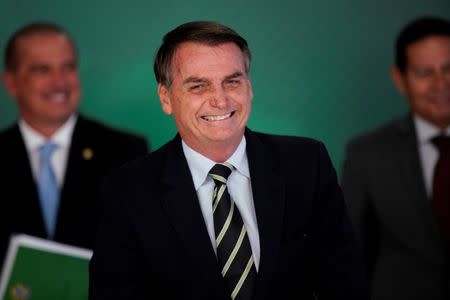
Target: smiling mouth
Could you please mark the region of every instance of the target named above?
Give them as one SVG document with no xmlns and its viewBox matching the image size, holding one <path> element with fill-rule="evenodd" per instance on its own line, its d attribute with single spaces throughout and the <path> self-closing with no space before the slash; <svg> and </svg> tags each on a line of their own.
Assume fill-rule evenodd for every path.
<svg viewBox="0 0 450 300">
<path fill-rule="evenodd" d="M 46 98 L 49 100 L 56 103 L 61 103 L 65 101 L 69 98 L 69 93 L 67 92 L 52 92 L 48 94 L 47 93 Z"/>
<path fill-rule="evenodd" d="M 214 121 L 221 121 L 230 118 L 234 115 L 235 111 L 229 113 L 221 115 L 211 115 L 201 116 L 201 118 L 207 121 L 213 122 Z"/>
</svg>

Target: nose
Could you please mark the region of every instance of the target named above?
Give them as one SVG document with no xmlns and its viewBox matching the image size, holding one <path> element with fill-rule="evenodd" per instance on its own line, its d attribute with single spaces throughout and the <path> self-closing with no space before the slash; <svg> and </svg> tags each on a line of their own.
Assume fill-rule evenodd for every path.
<svg viewBox="0 0 450 300">
<path fill-rule="evenodd" d="M 434 80 L 436 87 L 438 87 L 440 89 L 448 89 L 450 86 L 450 77 L 449 72 L 441 71 L 443 72 L 437 72 Z"/>
<path fill-rule="evenodd" d="M 65 88 L 67 83 L 67 80 L 66 75 L 64 71 L 56 70 L 55 70 L 52 75 L 52 84 L 54 88 Z"/>
<path fill-rule="evenodd" d="M 211 106 L 219 108 L 225 108 L 227 105 L 228 100 L 228 96 L 226 91 L 221 85 L 213 90 L 211 95 L 210 102 Z"/>
</svg>

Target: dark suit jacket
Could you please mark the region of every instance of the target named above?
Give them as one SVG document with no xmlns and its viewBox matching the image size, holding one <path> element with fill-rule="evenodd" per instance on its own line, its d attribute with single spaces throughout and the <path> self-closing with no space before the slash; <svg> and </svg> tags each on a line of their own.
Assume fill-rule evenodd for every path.
<svg viewBox="0 0 450 300">
<path fill-rule="evenodd" d="M 356 138 L 349 143 L 342 176 L 342 185 L 352 218 L 363 240 L 371 278 L 372 299 L 394 300 L 435 299 L 450 299 L 450 277 L 449 252 L 439 231 L 432 212 L 431 200 L 427 197 L 422 172 L 414 124 L 411 115 L 404 118 L 396 120 L 366 135 Z"/>
<path fill-rule="evenodd" d="M 82 247 L 92 248 L 95 234 L 95 199 L 103 176 L 113 168 L 118 166 L 131 159 L 147 154 L 147 144 L 144 139 L 112 129 L 93 121 L 79 116 L 74 129 L 60 201 L 54 240 L 60 242 Z M 24 142 L 18 126 L 16 125 L 0 133 L 0 176 L 1 192 L 0 207 L 0 264 L 3 259 L 11 233 L 24 233 L 39 237 L 46 237 L 46 233 L 36 186 Z M 84 149 L 90 149 L 93 154 L 91 159 L 83 158 Z"/>
<path fill-rule="evenodd" d="M 182 150 L 181 139 L 177 137 L 149 156 L 126 166 L 110 178 L 104 189 L 103 199 L 109 201 L 105 205 L 90 266 L 90 299 L 158 299 L 156 295 L 165 299 L 229 299 L 206 228 L 188 166 Z M 310 139 L 267 135 L 246 130 L 248 156 L 252 188 L 260 238 L 261 257 L 254 299 L 312 299 L 314 294 L 319 299 L 365 299 L 365 282 L 358 249 L 333 168 L 323 145 Z"/>
</svg>

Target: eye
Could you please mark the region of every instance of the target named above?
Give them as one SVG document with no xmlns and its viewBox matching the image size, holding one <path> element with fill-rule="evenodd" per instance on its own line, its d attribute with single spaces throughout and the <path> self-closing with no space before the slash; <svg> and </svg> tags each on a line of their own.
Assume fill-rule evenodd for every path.
<svg viewBox="0 0 450 300">
<path fill-rule="evenodd" d="M 67 63 L 63 65 L 63 69 L 64 71 L 73 72 L 77 70 L 77 64 L 74 62 L 70 62 L 68 63 Z"/>
<path fill-rule="evenodd" d="M 450 64 L 447 64 L 443 66 L 442 71 L 444 74 L 449 75 L 450 73 Z"/>
<path fill-rule="evenodd" d="M 414 70 L 414 74 L 418 77 L 421 78 L 425 78 L 429 77 L 433 75 L 433 70 L 428 68 L 421 68 Z"/>
<path fill-rule="evenodd" d="M 237 87 L 241 84 L 241 80 L 239 79 L 230 79 L 226 81 L 225 84 L 228 87 L 233 87 L 231 88 Z"/>
<path fill-rule="evenodd" d="M 48 73 L 50 68 L 46 65 L 32 65 L 30 69 L 31 73 L 38 74 L 44 74 Z"/>
<path fill-rule="evenodd" d="M 204 90 L 205 86 L 206 85 L 201 83 L 199 84 L 194 84 L 190 86 L 188 87 L 190 88 L 188 88 L 190 92 L 198 93 L 199 92 L 203 90 Z"/>
</svg>

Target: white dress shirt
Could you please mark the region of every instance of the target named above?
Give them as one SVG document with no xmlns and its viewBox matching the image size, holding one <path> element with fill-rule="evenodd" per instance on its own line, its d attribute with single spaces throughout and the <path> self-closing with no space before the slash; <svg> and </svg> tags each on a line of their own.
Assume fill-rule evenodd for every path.
<svg viewBox="0 0 450 300">
<path fill-rule="evenodd" d="M 414 114 L 414 122 L 416 130 L 417 136 L 417 140 L 422 169 L 425 186 L 427 194 L 431 200 L 432 193 L 432 189 L 433 175 L 436 164 L 439 157 L 439 151 L 431 141 L 431 139 L 438 135 L 443 134 L 450 136 L 450 126 L 443 130 L 436 127 L 429 122 L 418 116 Z"/>
<path fill-rule="evenodd" d="M 18 125 L 23 138 L 30 162 L 32 171 L 35 181 L 37 181 L 38 172 L 40 165 L 40 147 L 50 141 L 56 144 L 57 147 L 51 157 L 51 163 L 59 186 L 61 189 L 64 179 L 70 146 L 73 132 L 77 118 L 77 115 L 73 115 L 48 139 L 29 126 L 23 119 L 20 119 Z"/>
<path fill-rule="evenodd" d="M 248 235 L 256 268 L 258 271 L 260 256 L 260 243 L 251 185 L 250 175 L 246 150 L 246 141 L 244 136 L 238 147 L 231 157 L 226 161 L 236 167 L 227 180 L 227 186 L 231 198 L 235 203 L 238 208 Z M 212 200 L 213 190 L 215 185 L 213 180 L 207 174 L 216 163 L 192 149 L 182 140 L 183 151 L 187 161 L 198 197 L 206 226 L 214 250 L 216 253 L 216 248 L 214 224 L 212 208 Z"/>
</svg>

